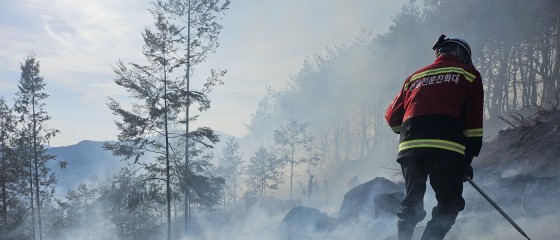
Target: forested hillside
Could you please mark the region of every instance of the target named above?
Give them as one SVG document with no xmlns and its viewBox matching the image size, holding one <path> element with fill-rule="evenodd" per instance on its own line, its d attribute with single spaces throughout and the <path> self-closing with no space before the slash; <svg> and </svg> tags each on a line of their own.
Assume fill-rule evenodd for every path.
<svg viewBox="0 0 560 240">
<path fill-rule="evenodd" d="M 320 166 L 324 167 L 344 161 L 364 158 L 379 143 L 392 136 L 383 119 L 384 111 L 408 74 L 420 67 L 432 62 L 435 57 L 431 47 L 440 34 L 467 39 L 473 50 L 474 64 L 482 74 L 485 94 L 485 137 L 492 138 L 500 128 L 507 127 L 499 117 L 530 106 L 549 106 L 555 103 L 560 86 L 560 38 L 558 34 L 560 23 L 560 1 L 491 1 L 477 0 L 461 1 L 457 0 L 441 1 L 416 1 L 405 7 L 394 19 L 390 30 L 385 34 L 373 36 L 365 30 L 351 41 L 328 49 L 326 54 L 313 56 L 306 60 L 300 71 L 290 77 L 290 86 L 285 89 L 271 89 L 254 114 L 249 125 L 250 132 L 249 136 L 258 139 L 271 139 L 272 132 L 280 126 L 287 123 L 289 118 L 297 118 L 309 124 L 309 132 L 313 138 L 314 149 L 323 157 Z"/>
</svg>

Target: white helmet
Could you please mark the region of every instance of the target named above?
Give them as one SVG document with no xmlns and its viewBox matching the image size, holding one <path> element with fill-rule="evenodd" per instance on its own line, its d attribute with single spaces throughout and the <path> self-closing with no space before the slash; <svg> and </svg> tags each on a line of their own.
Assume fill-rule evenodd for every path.
<svg viewBox="0 0 560 240">
<path fill-rule="evenodd" d="M 462 62 L 469 65 L 472 65 L 472 57 L 470 45 L 463 39 L 459 38 L 446 38 L 446 36 L 442 34 L 432 48 L 432 49 L 436 51 L 436 55 L 438 56 L 443 53 L 451 54 L 459 57 Z"/>
</svg>

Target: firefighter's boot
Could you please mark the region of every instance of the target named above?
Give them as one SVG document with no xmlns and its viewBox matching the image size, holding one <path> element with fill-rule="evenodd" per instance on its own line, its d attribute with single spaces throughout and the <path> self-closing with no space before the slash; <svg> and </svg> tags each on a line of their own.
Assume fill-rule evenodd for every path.
<svg viewBox="0 0 560 240">
<path fill-rule="evenodd" d="M 401 219 L 400 218 L 397 224 L 398 230 L 398 240 L 411 240 L 415 229 L 416 223 L 408 223 Z"/>
<path fill-rule="evenodd" d="M 448 231 L 450 230 L 451 226 L 448 226 L 448 224 L 440 224 L 432 220 L 428 222 L 426 227 L 423 233 L 421 240 L 443 240 Z"/>
</svg>

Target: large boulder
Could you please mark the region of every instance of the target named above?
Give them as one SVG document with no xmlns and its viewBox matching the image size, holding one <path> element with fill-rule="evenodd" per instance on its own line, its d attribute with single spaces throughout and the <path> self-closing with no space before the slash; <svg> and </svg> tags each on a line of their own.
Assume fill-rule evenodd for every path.
<svg viewBox="0 0 560 240">
<path fill-rule="evenodd" d="M 345 194 L 344 198 L 339 211 L 339 218 L 341 222 L 350 222 L 358 219 L 359 218 L 372 219 L 380 215 L 385 215 L 397 212 L 399 202 L 405 197 L 401 186 L 385 178 L 377 177 L 369 181 L 353 188 Z"/>
<path fill-rule="evenodd" d="M 346 193 L 341 205 L 338 218 L 331 217 L 326 213 L 314 208 L 303 206 L 294 207 L 286 215 L 278 228 L 278 232 L 279 238 L 284 240 L 305 239 L 317 239 L 317 236 L 325 236 L 333 231 L 337 232 L 337 227 L 342 225 L 346 227 L 355 223 L 365 223 L 362 230 L 370 234 L 377 231 L 380 226 L 371 223 L 377 219 L 391 217 L 396 218 L 396 214 L 400 202 L 404 196 L 401 185 L 394 183 L 387 179 L 379 177 L 357 186 Z"/>
<path fill-rule="evenodd" d="M 283 219 L 278 229 L 278 232 L 280 239 L 290 240 L 301 239 L 312 239 L 310 236 L 320 233 L 325 233 L 330 231 L 335 228 L 338 223 L 337 219 L 331 217 L 317 209 L 305 206 L 298 206 L 291 209 Z"/>
</svg>

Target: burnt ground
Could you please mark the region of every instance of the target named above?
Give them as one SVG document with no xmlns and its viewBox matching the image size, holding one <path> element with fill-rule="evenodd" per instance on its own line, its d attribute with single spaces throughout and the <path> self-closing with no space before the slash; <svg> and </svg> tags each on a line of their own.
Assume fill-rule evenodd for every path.
<svg viewBox="0 0 560 240">
<path fill-rule="evenodd" d="M 484 144 L 480 156 L 473 161 L 473 166 L 477 170 L 484 176 L 495 174 L 505 177 L 509 174 L 536 177 L 553 177 L 558 178 L 560 174 L 560 110 L 554 109 L 552 110 L 541 110 L 532 116 L 526 117 L 522 117 L 519 115 L 511 115 L 509 120 L 505 119 L 511 126 L 509 129 L 500 131 L 495 139 Z"/>
<path fill-rule="evenodd" d="M 520 221 L 523 229 L 534 239 L 560 239 L 560 233 L 557 229 L 560 216 L 560 109 L 533 109 L 533 114 L 520 115 L 516 113 L 501 119 L 509 125 L 508 129 L 500 131 L 495 138 L 484 143 L 481 153 L 473 162 L 475 173 L 474 181 L 513 219 Z M 486 201 L 471 186 L 465 186 L 464 197 L 467 203 L 465 211 L 461 214 L 468 217 L 459 218 L 457 222 L 466 223 L 473 217 L 477 219 L 480 232 L 492 231 L 496 228 L 494 222 L 500 222 L 505 225 L 504 229 L 517 238 L 523 239 Z M 486 212 L 487 218 L 477 217 Z M 493 236 L 500 239 L 509 239 L 506 237 L 499 237 Z M 554 219 L 546 221 L 541 219 Z"/>
<path fill-rule="evenodd" d="M 484 144 L 480 156 L 473 161 L 473 167 L 475 171 L 475 182 L 478 179 L 488 192 L 493 194 L 498 202 L 511 209 L 513 215 L 536 217 L 553 212 L 559 213 L 560 203 L 560 110 L 556 109 L 548 110 L 539 109 L 536 113 L 528 117 L 521 117 L 521 115 L 511 115 L 509 119 L 504 119 L 511 127 L 505 130 L 500 131 L 495 139 Z"/>
</svg>

